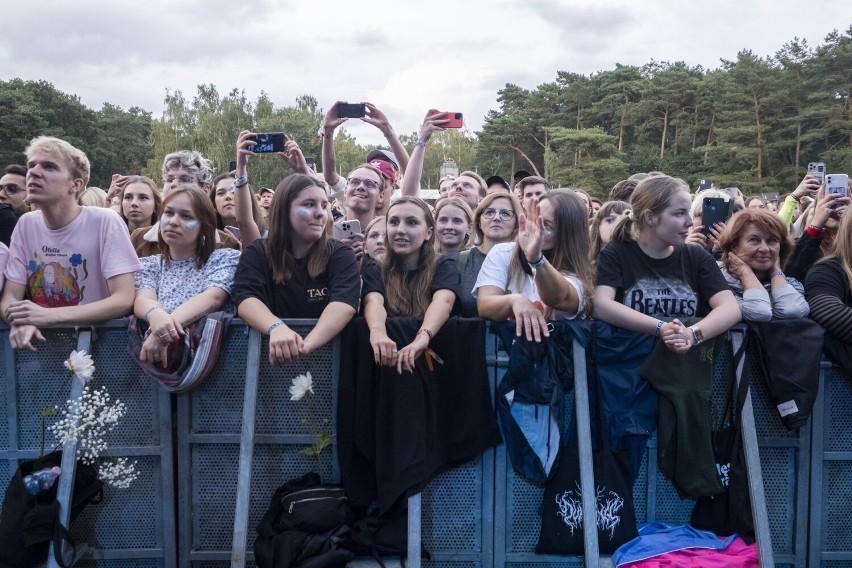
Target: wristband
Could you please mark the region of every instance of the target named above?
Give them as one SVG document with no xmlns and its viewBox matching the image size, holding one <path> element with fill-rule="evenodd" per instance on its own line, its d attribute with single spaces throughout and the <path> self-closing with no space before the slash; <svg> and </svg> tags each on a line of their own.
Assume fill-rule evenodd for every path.
<svg viewBox="0 0 852 568">
<path fill-rule="evenodd" d="M 655 335 L 657 338 L 661 337 L 661 330 L 664 324 L 663 320 L 659 320 L 657 323 L 656 328 Z"/>
<path fill-rule="evenodd" d="M 783 278 L 786 275 L 782 272 L 784 271 L 776 271 L 771 274 L 770 278 L 775 278 L 773 277 L 779 276 Z"/>
<path fill-rule="evenodd" d="M 235 177 L 234 184 L 235 187 L 241 187 L 245 186 L 248 182 L 249 178 L 247 172 L 246 174 L 240 175 Z"/>
<path fill-rule="evenodd" d="M 821 228 L 811 225 L 807 227 L 806 231 L 809 236 L 813 238 L 822 238 L 826 230 L 825 228 Z"/>
<path fill-rule="evenodd" d="M 414 142 L 414 146 L 419 146 L 425 149 L 427 145 L 427 143 L 423 141 L 418 140 Z"/>
<path fill-rule="evenodd" d="M 416 335 L 418 335 L 422 333 L 424 333 L 428 335 L 430 342 L 433 338 L 433 333 L 429 330 L 425 328 L 420 328 L 417 333 Z"/>
<path fill-rule="evenodd" d="M 543 254 L 542 255 L 539 260 L 535 261 L 537 262 L 532 262 L 528 261 L 529 265 L 533 268 L 538 268 L 542 266 L 547 260 Z"/>
<path fill-rule="evenodd" d="M 155 305 L 150 308 L 146 311 L 144 315 L 144 318 L 147 322 L 149 314 L 158 309 L 164 309 L 159 305 Z"/>
<path fill-rule="evenodd" d="M 271 335 L 271 332 L 278 327 L 283 326 L 286 324 L 281 320 L 278 321 L 270 325 L 267 330 L 267 335 Z"/>
</svg>

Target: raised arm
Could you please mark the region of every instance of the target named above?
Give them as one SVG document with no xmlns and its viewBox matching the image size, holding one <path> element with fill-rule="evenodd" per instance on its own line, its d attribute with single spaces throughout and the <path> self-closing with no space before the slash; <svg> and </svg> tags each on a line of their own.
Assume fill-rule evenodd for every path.
<svg viewBox="0 0 852 568">
<path fill-rule="evenodd" d="M 336 128 L 343 124 L 347 119 L 337 117 L 337 107 L 344 101 L 338 101 L 330 107 L 325 116 L 321 127 L 322 139 L 322 173 L 325 180 L 328 185 L 333 188 L 339 183 L 341 177 L 337 174 L 335 166 L 334 137 Z"/>
<path fill-rule="evenodd" d="M 426 147 L 433 133 L 437 131 L 444 131 L 442 125 L 448 123 L 448 118 L 440 119 L 432 118 L 427 114 L 421 127 L 421 129 L 410 159 L 408 163 L 408 169 L 404 177 L 401 191 L 403 195 L 418 196 L 419 194 Z"/>
<path fill-rule="evenodd" d="M 237 225 L 240 230 L 240 242 L 244 249 L 250 244 L 261 237 L 259 228 L 252 215 L 252 202 L 254 196 L 247 179 L 247 165 L 250 157 L 256 154 L 248 150 L 249 146 L 256 143 L 256 134 L 250 131 L 244 130 L 239 135 L 236 144 L 236 152 L 237 162 L 236 171 L 237 181 L 234 186 L 235 193 L 234 198 L 236 213 Z"/>
<path fill-rule="evenodd" d="M 369 114 L 361 119 L 361 120 L 378 128 L 385 137 L 391 150 L 398 161 L 401 173 L 406 174 L 409 161 L 409 156 L 405 148 L 397 135 L 393 129 L 384 113 L 379 110 L 374 104 L 367 102 L 365 104 Z"/>
</svg>

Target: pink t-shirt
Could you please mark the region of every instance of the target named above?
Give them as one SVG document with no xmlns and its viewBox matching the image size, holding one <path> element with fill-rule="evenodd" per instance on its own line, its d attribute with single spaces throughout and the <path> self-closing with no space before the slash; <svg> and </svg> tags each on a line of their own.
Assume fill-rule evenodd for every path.
<svg viewBox="0 0 852 568">
<path fill-rule="evenodd" d="M 117 275 L 136 272 L 141 266 L 130 240 L 128 229 L 117 213 L 108 208 L 84 207 L 77 218 L 61 229 L 51 230 L 45 226 L 41 211 L 28 212 L 19 219 L 11 238 L 9 261 L 5 270 L 6 280 L 26 285 L 29 298 L 36 304 L 46 307 L 58 307 L 92 303 L 110 296 L 107 279 Z"/>
<path fill-rule="evenodd" d="M 9 250 L 4 243 L 0 242 L 0 293 L 1 295 L 4 286 L 5 278 L 3 274 L 8 261 L 9 255 Z"/>
</svg>

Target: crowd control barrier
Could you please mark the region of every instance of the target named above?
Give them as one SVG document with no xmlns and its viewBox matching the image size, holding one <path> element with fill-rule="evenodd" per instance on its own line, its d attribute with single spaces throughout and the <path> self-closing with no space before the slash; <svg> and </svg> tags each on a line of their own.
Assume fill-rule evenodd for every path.
<svg viewBox="0 0 852 568">
<path fill-rule="evenodd" d="M 46 342 L 35 352 L 11 350 L 7 327 L 0 325 L 0 368 L 3 374 L 2 398 L 8 417 L 0 426 L 0 479 L 9 480 L 20 462 L 39 455 L 42 409 L 65 403 L 73 383 L 63 364 L 71 350 L 88 346 L 96 365 L 94 385 L 106 384 L 111 395 L 127 404 L 127 416 L 108 438 L 111 454 L 137 460 L 141 476 L 127 490 L 106 489 L 102 504 L 88 506 L 71 527 L 75 540 L 89 544 L 91 554 L 77 566 L 120 567 L 215 567 L 231 565 L 236 533 L 245 540 L 245 565 L 253 566 L 254 529 L 277 485 L 318 468 L 326 480 L 338 481 L 339 474 L 334 456 L 339 349 L 336 341 L 292 366 L 273 368 L 268 365 L 266 340 L 235 319 L 224 342 L 216 369 L 195 392 L 172 396 L 143 375 L 128 356 L 126 322 L 117 319 L 90 328 L 45 330 Z M 849 377 L 823 364 L 821 393 L 809 424 L 792 434 L 782 425 L 748 356 L 744 372 L 751 374 L 753 410 L 774 566 L 852 566 L 852 414 L 852 384 Z M 421 513 L 413 527 L 432 557 L 420 559 L 423 566 L 446 568 L 539 568 L 545 565 L 584 566 L 584 558 L 535 555 L 542 489 L 516 477 L 501 445 L 470 462 L 438 476 L 415 502 Z M 651 439 L 634 492 L 637 519 L 687 523 L 694 501 L 680 499 L 671 483 L 657 472 L 655 438 Z M 245 387 L 256 370 L 257 388 L 249 490 L 240 494 L 240 443 L 244 433 Z M 487 335 L 489 373 L 495 386 L 507 365 L 506 355 L 495 348 L 495 335 Z M 311 371 L 315 395 L 308 400 L 291 401 L 289 390 L 293 377 Z M 315 438 L 317 424 L 332 433 L 332 447 L 317 459 L 302 452 Z M 731 360 L 719 356 L 714 385 L 716 400 L 720 400 Z M 300 319 L 292 326 L 304 335 L 314 322 Z"/>
</svg>

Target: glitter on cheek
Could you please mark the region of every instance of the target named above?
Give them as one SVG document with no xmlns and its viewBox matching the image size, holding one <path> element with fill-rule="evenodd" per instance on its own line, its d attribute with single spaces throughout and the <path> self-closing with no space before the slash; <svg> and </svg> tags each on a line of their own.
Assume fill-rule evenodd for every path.
<svg viewBox="0 0 852 568">
<path fill-rule="evenodd" d="M 553 239 L 554 235 L 555 237 L 555 233 L 553 230 L 547 229 L 546 229 L 543 234 L 544 239 L 549 240 Z"/>
<path fill-rule="evenodd" d="M 306 207 L 298 207 L 296 211 L 298 216 L 305 218 L 313 216 L 312 215 L 312 213 L 310 209 Z"/>
<path fill-rule="evenodd" d="M 191 221 L 187 221 L 185 224 L 186 229 L 190 230 L 194 230 L 198 227 L 199 223 L 196 219 Z"/>
</svg>

